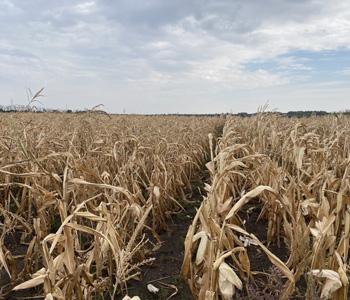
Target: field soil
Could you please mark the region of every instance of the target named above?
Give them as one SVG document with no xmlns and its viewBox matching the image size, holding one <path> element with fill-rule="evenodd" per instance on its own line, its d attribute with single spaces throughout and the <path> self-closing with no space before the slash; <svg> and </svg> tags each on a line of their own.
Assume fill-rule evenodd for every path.
<svg viewBox="0 0 350 300">
<path fill-rule="evenodd" d="M 162 242 L 160 249 L 156 250 L 153 256 L 155 260 L 152 265 L 142 267 L 142 274 L 140 280 L 132 280 L 128 282 L 127 293 L 130 297 L 138 296 L 143 300 L 163 300 L 167 299 L 182 300 L 189 300 L 193 298 L 186 282 L 184 282 L 180 274 L 184 255 L 184 241 L 189 227 L 198 208 L 202 201 L 204 193 L 204 183 L 208 181 L 209 175 L 207 171 L 203 171 L 192 183 L 192 191 L 187 191 L 186 198 L 187 201 L 182 203 L 184 210 L 172 215 L 168 225 L 168 230 L 160 233 L 159 237 Z M 160 289 L 158 293 L 153 294 L 146 288 L 149 283 Z M 123 299 L 123 295 L 118 295 L 116 299 Z"/>
<path fill-rule="evenodd" d="M 11 266 L 16 269 L 18 276 L 17 276 L 11 280 L 5 269 L 0 269 L 0 300 L 8 300 L 31 299 L 45 299 L 41 295 L 41 291 L 40 287 L 15 291 L 11 291 L 13 287 L 26 280 L 19 275 L 24 269 L 24 257 L 27 252 L 29 241 L 24 241 L 24 243 L 21 242 L 21 232 L 14 230 L 5 234 L 4 243 L 5 247 L 16 257 L 18 258 L 17 262 Z"/>
<path fill-rule="evenodd" d="M 257 272 L 254 281 L 248 284 L 249 296 L 245 291 L 239 292 L 237 298 L 239 299 L 270 300 L 279 299 L 284 288 L 285 280 L 283 275 L 271 262 L 263 251 L 258 247 L 253 246 L 247 248 L 251 266 L 254 271 Z M 262 204 L 258 199 L 254 199 L 244 206 L 244 207 L 239 214 L 240 218 L 246 221 L 244 225 L 247 232 L 254 234 L 269 250 L 284 262 L 288 261 L 288 249 L 282 237 L 279 245 L 274 241 L 268 245 L 267 240 L 267 232 L 268 224 L 267 220 L 259 217 L 262 208 Z M 306 289 L 304 280 L 300 280 L 297 285 L 294 294 L 289 298 L 290 300 L 305 299 L 305 295 Z"/>
</svg>

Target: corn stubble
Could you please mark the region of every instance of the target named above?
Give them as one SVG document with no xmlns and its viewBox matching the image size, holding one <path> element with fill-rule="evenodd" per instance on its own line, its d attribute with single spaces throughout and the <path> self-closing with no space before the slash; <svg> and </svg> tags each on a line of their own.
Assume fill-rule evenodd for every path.
<svg viewBox="0 0 350 300">
<path fill-rule="evenodd" d="M 1 116 L 0 157 L 0 273 L 3 278 L 6 273 L 10 280 L 0 289 L 3 298 L 10 292 L 36 287 L 46 299 L 90 299 L 109 293 L 108 299 L 126 287 L 127 281 L 139 276 L 141 266 L 152 261 L 148 236 L 152 235 L 157 239 L 157 230 L 166 228 L 166 221 L 172 213 L 182 210 L 179 200 L 184 197 L 184 188 L 190 188 L 190 180 L 206 161 L 209 150 L 207 134 L 217 131 L 223 122 L 221 118 L 197 118 L 165 117 L 109 116 L 93 113 L 78 115 L 56 114 L 6 114 Z M 21 245 L 26 250 L 19 253 L 13 244 Z"/>
<path fill-rule="evenodd" d="M 332 117 L 301 119 L 290 119 L 266 113 L 261 113 L 251 118 L 231 118 L 226 123 L 216 148 L 211 147 L 212 159 L 207 165 L 211 175 L 211 182 L 206 187 L 207 193 L 188 231 L 185 243 L 185 254 L 181 273 L 187 280 L 194 296 L 199 299 L 232 299 L 239 297 L 254 298 L 249 289 L 261 272 L 257 272 L 248 253 L 249 248 L 254 248 L 264 254 L 282 277 L 284 286 L 279 294 L 279 299 L 287 299 L 294 294 L 301 281 L 307 282 L 302 295 L 307 299 L 348 299 L 349 273 L 350 190 L 349 180 L 350 128 L 350 119 L 343 117 Z M 260 220 L 266 220 L 266 241 L 260 239 L 252 232 L 248 232 L 242 212 L 250 205 L 260 202 Z M 271 244 L 285 245 L 288 258 L 283 260 L 271 251 Z"/>
</svg>

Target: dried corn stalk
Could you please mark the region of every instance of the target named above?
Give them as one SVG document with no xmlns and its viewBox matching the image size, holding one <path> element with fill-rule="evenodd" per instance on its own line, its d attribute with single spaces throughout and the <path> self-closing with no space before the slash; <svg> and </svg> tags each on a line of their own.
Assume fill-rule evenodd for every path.
<svg viewBox="0 0 350 300">
<path fill-rule="evenodd" d="M 194 295 L 200 299 L 221 299 L 232 298 L 237 292 L 236 286 L 221 275 L 218 266 L 223 263 L 231 269 L 246 289 L 252 278 L 256 276 L 255 267 L 245 249 L 251 247 L 260 248 L 275 267 L 283 274 L 285 287 L 278 297 L 286 300 L 294 291 L 303 275 L 308 283 L 305 297 L 310 300 L 316 292 L 320 297 L 332 299 L 348 299 L 348 264 L 350 217 L 349 152 L 350 120 L 345 117 L 334 117 L 299 119 L 290 119 L 263 112 L 252 118 L 233 118 L 227 121 L 215 152 L 216 156 L 206 165 L 211 174 L 211 181 L 207 187 L 207 194 L 189 230 L 185 243 L 185 256 L 182 271 L 183 276 L 187 279 Z M 267 241 L 260 240 L 251 232 L 247 232 L 243 215 L 250 212 L 248 206 L 257 204 L 260 210 L 259 218 L 267 221 L 266 233 Z M 278 245 L 284 244 L 288 252 L 288 259 L 283 261 L 268 248 L 271 243 Z M 196 240 L 197 236 L 206 236 L 205 248 Z M 310 269 L 313 276 L 305 275 Z"/>
</svg>

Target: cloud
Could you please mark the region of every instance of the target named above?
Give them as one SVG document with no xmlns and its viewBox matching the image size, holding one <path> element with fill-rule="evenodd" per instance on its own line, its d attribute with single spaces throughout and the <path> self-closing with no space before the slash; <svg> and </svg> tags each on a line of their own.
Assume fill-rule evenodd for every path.
<svg viewBox="0 0 350 300">
<path fill-rule="evenodd" d="M 78 14 L 89 14 L 93 13 L 96 8 L 96 3 L 93 1 L 90 1 L 86 2 L 80 3 L 74 6 L 73 11 L 74 11 Z"/>
<path fill-rule="evenodd" d="M 349 69 L 345 69 L 341 71 L 340 72 L 341 75 L 350 76 L 350 67 Z"/>
<path fill-rule="evenodd" d="M 336 61 L 338 51 L 350 51 L 350 3 L 346 0 L 335 0 L 331 2 L 312 0 L 266 0 L 238 1 L 220 0 L 167 1 L 155 0 L 102 0 L 88 1 L 0 0 L 0 80 L 4 77 L 2 88 L 4 97 L 20 100 L 25 87 L 34 87 L 46 86 L 52 102 L 46 105 L 71 105 L 75 108 L 105 102 L 111 111 L 120 111 L 120 107 L 129 105 L 131 110 L 137 108 L 138 112 L 170 112 L 176 110 L 176 102 L 191 103 L 192 111 L 207 112 L 213 109 L 224 110 L 230 108 L 232 97 L 241 97 L 250 101 L 249 105 L 241 104 L 242 110 L 260 105 L 258 98 L 267 98 L 269 94 L 274 96 L 280 107 L 287 107 L 281 102 L 286 90 L 301 87 L 307 92 L 315 82 L 319 66 L 313 53 L 331 53 Z M 298 110 L 304 105 L 305 101 L 295 102 Z M 63 99 L 61 90 L 67 91 Z M 281 91 L 281 97 L 277 96 L 276 91 Z M 339 77 L 347 74 L 338 72 Z M 339 99 L 339 107 L 344 103 Z M 252 93 L 257 94 L 255 101 Z M 343 67 L 350 69 L 350 64 Z"/>
</svg>

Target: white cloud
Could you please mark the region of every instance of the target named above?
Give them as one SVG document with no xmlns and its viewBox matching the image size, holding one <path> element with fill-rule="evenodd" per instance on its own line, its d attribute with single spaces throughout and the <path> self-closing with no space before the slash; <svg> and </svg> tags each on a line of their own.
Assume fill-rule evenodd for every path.
<svg viewBox="0 0 350 300">
<path fill-rule="evenodd" d="M 93 1 L 89 1 L 87 2 L 79 3 L 73 7 L 73 11 L 79 14 L 90 14 L 95 11 L 96 7 L 96 3 Z"/>
<path fill-rule="evenodd" d="M 0 3 L 0 15 L 13 14 L 11 15 L 19 14 L 21 11 L 21 9 L 20 9 L 11 2 L 13 1 L 7 0 L 1 0 Z"/>
<path fill-rule="evenodd" d="M 340 72 L 341 76 L 342 75 L 350 76 L 350 67 L 349 69 L 345 69 L 341 71 Z"/>
</svg>

